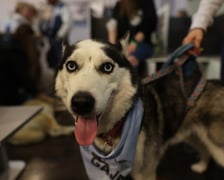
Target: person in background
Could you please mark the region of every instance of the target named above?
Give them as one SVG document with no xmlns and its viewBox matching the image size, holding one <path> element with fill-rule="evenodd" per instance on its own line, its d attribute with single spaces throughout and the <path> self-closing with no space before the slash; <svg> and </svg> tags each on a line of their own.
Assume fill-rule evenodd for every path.
<svg viewBox="0 0 224 180">
<path fill-rule="evenodd" d="M 215 15 L 221 6 L 224 2 L 224 0 L 201 0 L 199 7 L 197 11 L 193 16 L 191 25 L 189 33 L 185 36 L 183 40 L 183 44 L 194 43 L 195 48 L 198 49 L 201 47 L 201 44 L 204 38 L 207 28 L 213 23 Z M 224 43 L 222 47 L 221 58 L 221 81 L 224 82 Z"/>
<path fill-rule="evenodd" d="M 152 32 L 156 30 L 157 24 L 157 16 L 155 6 L 153 0 L 119 0 L 116 4 L 113 10 L 112 16 L 108 22 L 107 21 L 106 27 L 108 31 L 108 39 L 111 43 L 115 44 L 118 40 L 125 36 L 128 31 L 130 34 L 130 41 L 128 49 L 129 53 L 129 60 L 133 66 L 135 66 L 141 72 L 141 64 L 145 64 L 143 62 L 153 54 L 153 45 L 151 41 L 151 36 Z"/>
<path fill-rule="evenodd" d="M 42 29 L 44 35 L 48 37 L 50 45 L 50 49 L 47 56 L 48 61 L 49 65 L 51 68 L 55 68 L 60 60 L 61 56 L 61 45 L 62 41 L 67 43 L 69 33 L 72 26 L 72 20 L 71 13 L 67 5 L 63 2 L 59 0 L 47 0 L 48 4 L 52 6 L 52 11 L 51 16 L 48 21 L 45 25 L 45 29 Z"/>
<path fill-rule="evenodd" d="M 38 13 L 37 9 L 31 4 L 26 2 L 18 2 L 15 7 L 15 11 L 6 24 L 4 33 L 0 35 L 0 51 L 2 55 L 1 64 L 2 65 L 1 70 L 6 83 L 4 83 L 4 87 L 0 91 L 2 92 L 8 92 L 9 96 L 7 96 L 3 93 L 4 97 L 0 97 L 0 103 L 7 104 L 19 104 L 29 99 L 42 96 L 46 96 L 46 93 L 39 89 L 40 83 L 41 66 L 40 61 L 40 52 L 38 46 L 37 29 L 35 29 L 36 25 L 34 21 Z"/>
<path fill-rule="evenodd" d="M 37 15 L 37 11 L 35 7 L 31 4 L 26 2 L 18 2 L 16 5 L 14 13 L 10 16 L 8 21 L 6 22 L 5 27 L 4 29 L 5 33 L 15 33 L 15 32 L 20 25 L 27 24 L 32 26 L 33 25 L 33 21 L 36 15 Z"/>
</svg>

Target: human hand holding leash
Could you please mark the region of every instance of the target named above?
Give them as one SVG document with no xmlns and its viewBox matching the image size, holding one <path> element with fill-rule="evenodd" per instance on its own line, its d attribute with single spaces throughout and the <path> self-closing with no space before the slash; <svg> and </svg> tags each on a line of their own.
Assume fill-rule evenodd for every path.
<svg viewBox="0 0 224 180">
<path fill-rule="evenodd" d="M 204 30 L 200 28 L 194 28 L 196 29 L 192 29 L 187 35 L 184 39 L 182 43 L 184 45 L 191 43 L 193 43 L 195 48 L 194 49 L 189 51 L 189 54 L 195 54 L 195 50 L 198 51 L 198 50 L 200 51 L 201 44 L 204 37 Z"/>
</svg>

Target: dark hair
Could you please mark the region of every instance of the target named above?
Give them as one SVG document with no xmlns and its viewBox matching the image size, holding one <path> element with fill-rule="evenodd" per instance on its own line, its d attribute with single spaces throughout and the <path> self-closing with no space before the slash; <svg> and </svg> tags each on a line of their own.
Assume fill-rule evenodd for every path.
<svg viewBox="0 0 224 180">
<path fill-rule="evenodd" d="M 120 0 L 120 9 L 119 14 L 121 17 L 128 16 L 130 18 L 132 18 L 137 12 L 139 7 L 138 6 L 137 0 Z"/>
</svg>

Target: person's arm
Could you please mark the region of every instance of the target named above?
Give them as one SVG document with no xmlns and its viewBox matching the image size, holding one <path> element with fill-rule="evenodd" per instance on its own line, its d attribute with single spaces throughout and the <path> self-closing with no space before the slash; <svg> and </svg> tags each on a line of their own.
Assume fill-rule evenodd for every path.
<svg viewBox="0 0 224 180">
<path fill-rule="evenodd" d="M 194 15 L 192 19 L 192 22 L 189 33 L 186 36 L 183 40 L 183 44 L 194 43 L 195 47 L 196 48 L 200 48 L 201 44 L 202 41 L 204 37 L 204 33 L 206 32 L 208 26 L 212 24 L 216 13 L 221 5 L 224 1 L 224 0 L 201 0 L 199 7 L 197 11 Z"/>
<path fill-rule="evenodd" d="M 71 28 L 72 24 L 72 17 L 70 12 L 68 8 L 69 7 L 63 6 L 65 7 L 61 8 L 61 14 L 62 24 L 58 32 L 57 33 L 57 38 L 62 39 L 66 37 Z"/>
<path fill-rule="evenodd" d="M 108 35 L 108 39 L 110 43 L 115 44 L 117 40 L 117 36 L 118 24 L 119 15 L 117 14 L 119 14 L 120 2 L 118 1 L 115 5 L 113 9 L 112 15 L 111 17 L 106 24 L 106 27 Z"/>
<path fill-rule="evenodd" d="M 115 44 L 117 39 L 117 22 L 116 20 L 112 18 L 112 19 L 109 20 L 106 25 L 107 30 L 108 34 L 108 39 L 110 43 Z"/>
<path fill-rule="evenodd" d="M 224 0 L 201 0 L 199 7 L 196 13 L 193 15 L 192 22 L 190 29 L 197 28 L 201 28 L 206 31 L 207 27 L 213 23 L 214 19 L 215 16 L 218 10 L 221 6 L 224 1 Z"/>
</svg>

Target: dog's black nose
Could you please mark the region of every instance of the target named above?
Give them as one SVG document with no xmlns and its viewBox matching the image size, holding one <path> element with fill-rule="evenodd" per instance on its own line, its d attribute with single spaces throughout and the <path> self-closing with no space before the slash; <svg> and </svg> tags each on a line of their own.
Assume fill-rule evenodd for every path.
<svg viewBox="0 0 224 180">
<path fill-rule="evenodd" d="M 87 92 L 80 92 L 76 94 L 72 97 L 71 102 L 71 107 L 73 111 L 81 115 L 84 115 L 90 113 L 93 109 L 95 104 L 95 100 L 92 95 Z"/>
</svg>

